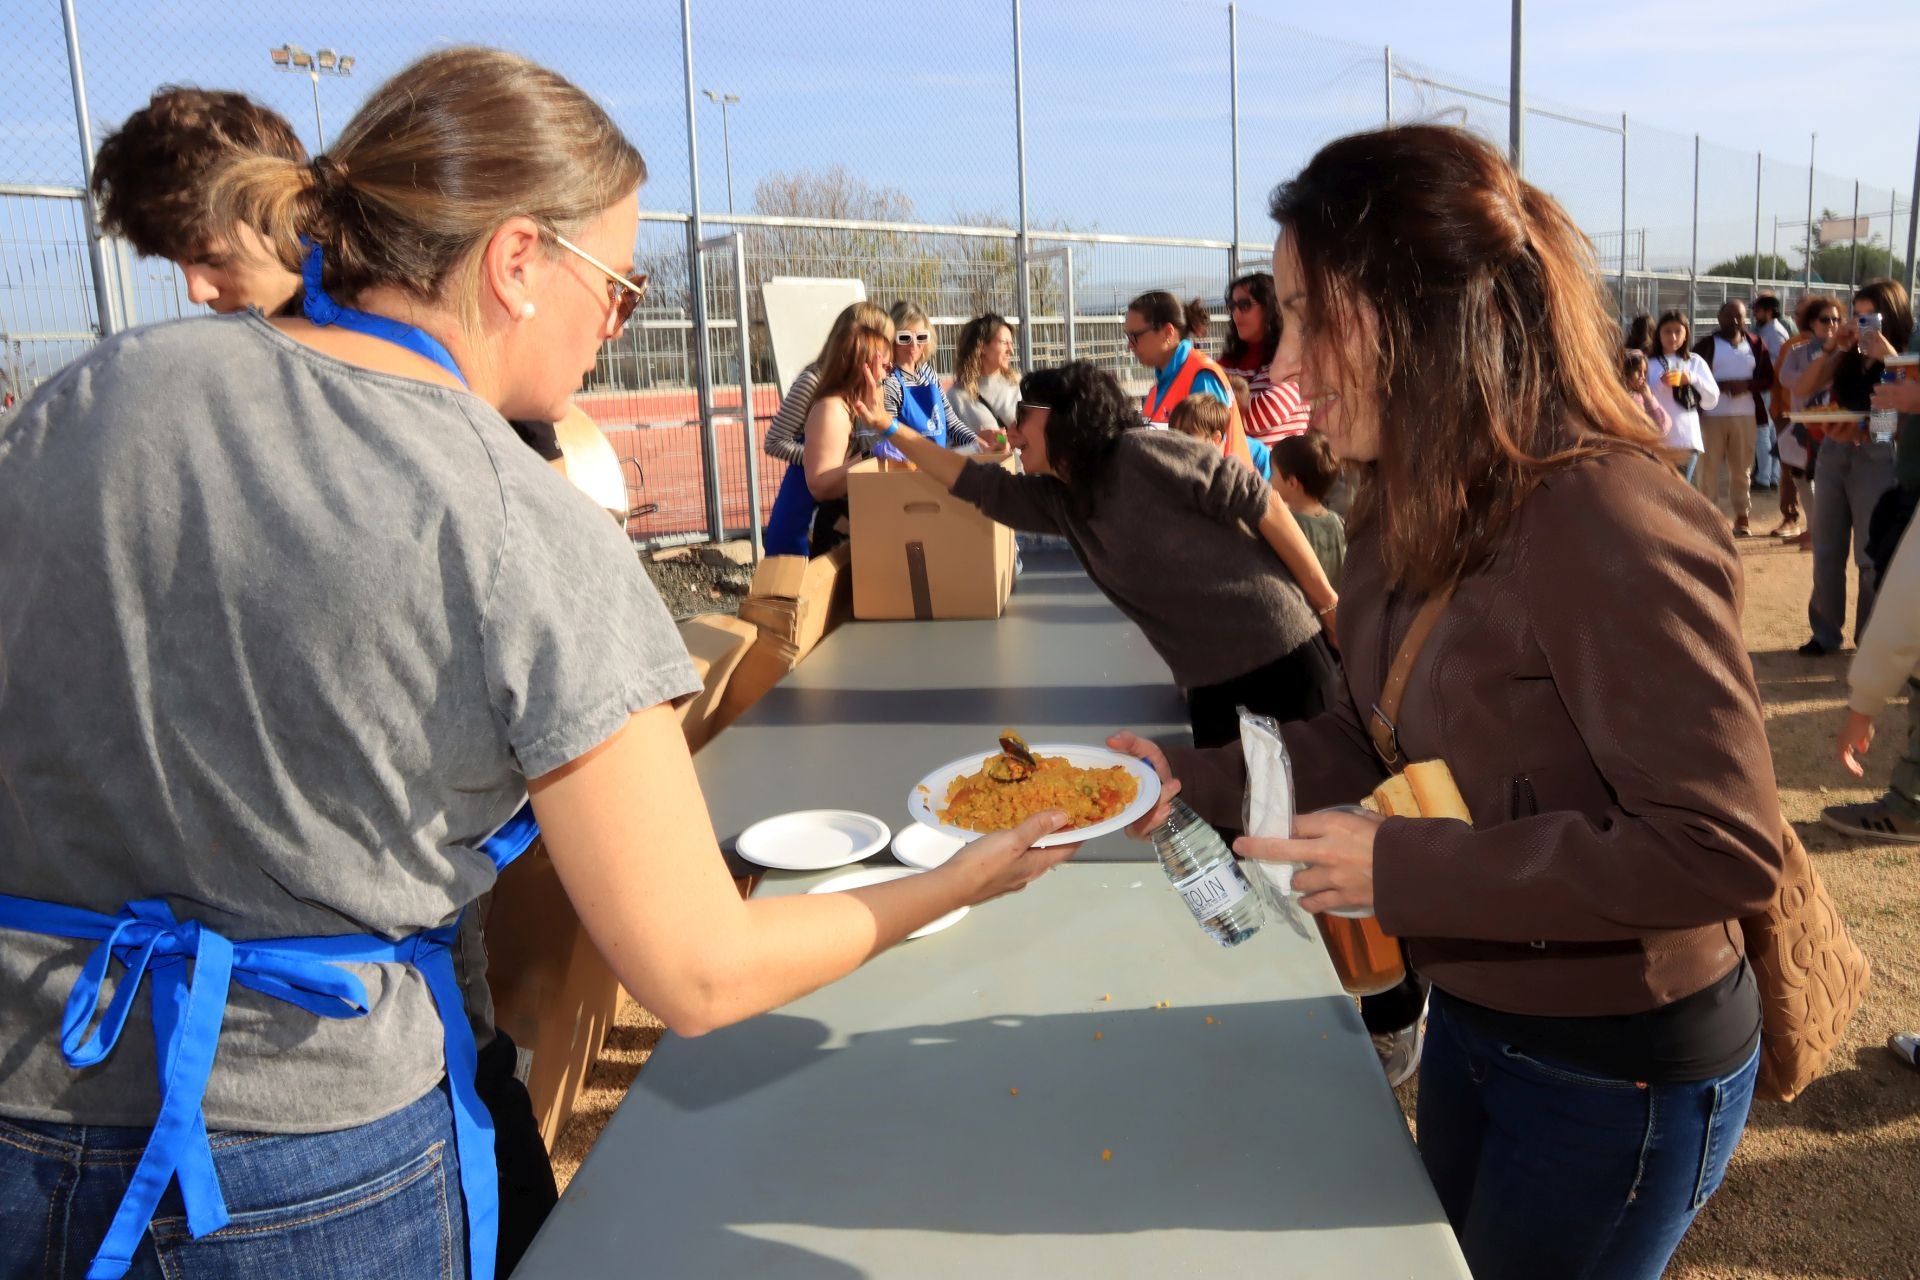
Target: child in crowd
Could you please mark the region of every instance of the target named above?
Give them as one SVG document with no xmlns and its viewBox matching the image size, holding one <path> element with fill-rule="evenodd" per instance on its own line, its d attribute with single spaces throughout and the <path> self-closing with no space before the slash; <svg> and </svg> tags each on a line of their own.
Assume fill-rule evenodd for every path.
<svg viewBox="0 0 1920 1280">
<path fill-rule="evenodd" d="M 1652 392 L 1647 383 L 1648 361 L 1645 351 L 1630 347 L 1623 352 L 1623 375 L 1627 388 L 1651 424 L 1662 432 L 1663 436 L 1671 429 L 1671 417 Z"/>
<path fill-rule="evenodd" d="M 1229 418 L 1227 406 L 1208 396 L 1191 396 L 1174 407 L 1167 420 L 1168 429 L 1221 446 L 1228 428 Z M 1272 483 L 1271 458 L 1268 446 L 1249 438 L 1248 442 L 1253 468 L 1265 479 Z M 1246 382 L 1241 379 L 1230 379 L 1241 384 L 1235 391 L 1236 398 L 1245 394 Z"/>
<path fill-rule="evenodd" d="M 1346 531 L 1344 519 L 1325 505 L 1326 497 L 1340 479 L 1340 468 L 1325 437 L 1315 430 L 1278 439 L 1272 446 L 1272 483 L 1294 517 L 1337 591 L 1346 553 Z"/>
</svg>

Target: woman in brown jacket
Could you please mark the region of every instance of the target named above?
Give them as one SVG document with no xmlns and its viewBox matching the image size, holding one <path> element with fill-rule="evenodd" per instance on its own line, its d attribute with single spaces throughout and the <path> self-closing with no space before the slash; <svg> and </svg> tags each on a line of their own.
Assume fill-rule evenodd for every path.
<svg viewBox="0 0 1920 1280">
<path fill-rule="evenodd" d="M 1378 704 L 1387 669 L 1424 599 L 1455 588 L 1413 670 L 1396 726 L 1401 758 L 1448 762 L 1474 821 L 1303 815 L 1293 840 L 1241 840 L 1242 855 L 1305 864 L 1292 881 L 1307 911 L 1370 906 L 1434 987 L 1418 1099 L 1421 1155 L 1476 1278 L 1654 1279 L 1721 1178 L 1744 1126 L 1756 1071 L 1761 1008 L 1737 921 L 1769 903 L 1782 862 L 1779 813 L 1760 704 L 1740 628 L 1740 573 L 1727 528 L 1712 508 L 1649 452 L 1657 441 L 1616 374 L 1614 337 L 1583 235 L 1553 199 L 1519 179 L 1492 146 L 1461 130 L 1414 125 L 1337 140 L 1274 194 L 1276 265 L 1288 353 L 1336 454 L 1367 469 L 1342 585 L 1346 695 L 1331 713 L 1285 727 L 1302 812 L 1360 800 L 1385 777 L 1360 711 Z M 1169 752 L 1190 803 L 1217 822 L 1237 817 L 1245 768 L 1232 749 Z M 1152 746 L 1124 734 L 1115 743 L 1156 759 Z"/>
</svg>

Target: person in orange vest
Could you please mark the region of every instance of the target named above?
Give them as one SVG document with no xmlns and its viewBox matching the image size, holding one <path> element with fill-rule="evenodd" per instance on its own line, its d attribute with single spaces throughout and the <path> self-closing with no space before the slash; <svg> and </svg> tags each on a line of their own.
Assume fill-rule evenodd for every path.
<svg viewBox="0 0 1920 1280">
<path fill-rule="evenodd" d="M 1130 301 L 1123 323 L 1125 340 L 1137 359 L 1155 371 L 1155 384 L 1146 397 L 1141 413 L 1150 426 L 1165 427 L 1173 409 L 1191 394 L 1209 394 L 1227 406 L 1230 421 L 1221 441 L 1223 452 L 1253 466 L 1243 423 L 1228 384 L 1227 373 L 1217 362 L 1196 347 L 1189 336 L 1188 310 L 1172 293 L 1158 289 L 1141 295 Z"/>
</svg>

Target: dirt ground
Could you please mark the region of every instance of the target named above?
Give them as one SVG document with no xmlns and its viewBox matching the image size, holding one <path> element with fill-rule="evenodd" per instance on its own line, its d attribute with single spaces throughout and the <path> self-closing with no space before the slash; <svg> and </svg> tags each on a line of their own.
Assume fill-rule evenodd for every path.
<svg viewBox="0 0 1920 1280">
<path fill-rule="evenodd" d="M 1770 746 L 1784 809 L 1797 826 L 1875 971 L 1867 1000 L 1827 1075 L 1792 1104 L 1757 1104 L 1724 1186 L 1705 1208 L 1668 1274 L 1675 1280 L 1920 1280 L 1920 1074 L 1898 1062 L 1883 1046 L 1890 1030 L 1920 1028 L 1920 848 L 1856 844 L 1818 825 L 1821 806 L 1875 797 L 1905 734 L 1905 709 L 1894 704 L 1880 717 L 1867 783 L 1855 783 L 1833 758 L 1833 738 L 1844 702 L 1847 655 L 1807 659 L 1793 652 L 1808 637 L 1805 609 L 1810 583 L 1810 556 L 1758 537 L 1741 545 L 1746 574 L 1745 632 L 1768 717 Z M 555 1162 L 564 1187 L 661 1034 L 659 1024 L 628 1000 L 595 1070 L 583 1106 L 561 1137 Z M 1770 495 L 1755 495 L 1756 527 L 1772 527 Z"/>
</svg>

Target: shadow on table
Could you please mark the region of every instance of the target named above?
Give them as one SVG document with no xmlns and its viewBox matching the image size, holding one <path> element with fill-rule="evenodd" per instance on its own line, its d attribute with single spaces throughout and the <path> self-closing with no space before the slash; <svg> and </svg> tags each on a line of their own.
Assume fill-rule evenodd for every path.
<svg viewBox="0 0 1920 1280">
<path fill-rule="evenodd" d="M 692 1041 L 669 1040 L 638 1080 L 624 1112 L 629 1134 L 608 1134 L 594 1154 L 593 1182 L 633 1187 L 633 1211 L 616 1223 L 581 1215 L 567 1229 L 675 1237 L 669 1253 L 714 1275 L 747 1274 L 766 1242 L 739 1233 L 745 1224 L 799 1224 L 813 1232 L 894 1230 L 997 1235 L 1097 1235 L 1173 1229 L 1262 1232 L 1430 1223 L 1438 1210 L 1427 1197 L 1381 1195 L 1378 1185 L 1422 1185 L 1417 1157 L 1349 999 L 1328 997 L 1208 1008 L 1110 1009 L 1033 1017 L 1000 1016 L 866 1033 L 831 1048 L 823 1023 L 774 1014 Z M 1351 1075 L 1369 1106 L 1364 1118 L 1327 1104 L 1326 1090 Z M 839 1275 L 839 1270 L 783 1269 L 781 1275 Z"/>
<path fill-rule="evenodd" d="M 1109 725 L 1116 705 L 1135 709 L 1137 724 L 1185 724 L 1188 713 L 1176 690 L 1166 684 L 929 688 L 920 690 L 820 688 L 783 683 L 768 691 L 752 709 L 756 726 L 817 726 L 835 724 L 983 725 L 998 728 L 1007 725 Z"/>
</svg>

